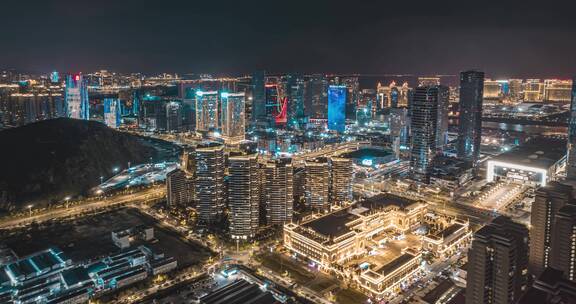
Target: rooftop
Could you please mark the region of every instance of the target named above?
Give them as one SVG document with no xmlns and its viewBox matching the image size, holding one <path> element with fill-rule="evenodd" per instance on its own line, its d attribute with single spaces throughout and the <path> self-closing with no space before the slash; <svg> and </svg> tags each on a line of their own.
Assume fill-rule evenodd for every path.
<svg viewBox="0 0 576 304">
<path fill-rule="evenodd" d="M 353 214 L 349 213 L 347 209 L 341 210 L 322 217 L 311 221 L 302 225 L 303 226 L 309 228 L 322 235 L 330 237 L 337 237 L 345 234 L 351 231 L 346 225 L 348 223 L 358 218 L 358 216 Z"/>
<path fill-rule="evenodd" d="M 566 156 L 566 140 L 553 137 L 537 137 L 522 145 L 512 150 L 499 155 L 491 160 L 543 169 L 548 169 L 562 158 Z"/>
<path fill-rule="evenodd" d="M 217 289 L 211 293 L 201 298 L 200 303 L 205 304 L 277 304 L 281 303 L 274 298 L 270 292 L 264 291 L 257 285 L 241 279 Z"/>
<path fill-rule="evenodd" d="M 396 206 L 400 208 L 400 209 L 404 209 L 413 204 L 417 203 L 418 201 L 387 193 L 383 194 L 379 194 L 375 196 L 366 199 L 360 203 L 361 206 L 366 208 L 370 210 L 374 209 L 378 209 L 385 208 L 391 206 Z"/>
<path fill-rule="evenodd" d="M 387 275 L 391 273 L 416 257 L 415 256 L 409 253 L 404 253 L 390 262 L 388 264 L 384 265 L 375 271 L 383 275 Z"/>
</svg>

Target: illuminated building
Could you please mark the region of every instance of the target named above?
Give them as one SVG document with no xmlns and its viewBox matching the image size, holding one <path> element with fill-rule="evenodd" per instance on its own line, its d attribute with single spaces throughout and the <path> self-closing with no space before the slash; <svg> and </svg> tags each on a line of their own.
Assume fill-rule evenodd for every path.
<svg viewBox="0 0 576 304">
<path fill-rule="evenodd" d="M 120 100 L 115 98 L 104 98 L 104 120 L 106 125 L 111 128 L 118 128 L 121 122 L 120 107 Z"/>
<path fill-rule="evenodd" d="M 553 229 L 552 243 L 550 265 L 553 268 L 563 271 L 566 278 L 571 281 L 576 283 L 576 207 L 573 200 L 570 203 L 565 205 L 557 212 Z"/>
<path fill-rule="evenodd" d="M 418 77 L 418 86 L 430 87 L 431 86 L 439 86 L 440 84 L 440 77 Z"/>
<path fill-rule="evenodd" d="M 138 118 L 140 114 L 140 99 L 139 95 L 137 91 L 135 91 L 133 92 L 132 105 L 132 115 Z"/>
<path fill-rule="evenodd" d="M 489 224 L 483 227 L 474 234 L 472 245 L 468 253 L 467 283 L 466 294 L 466 304 L 491 303 L 511 304 L 516 303 L 527 286 L 528 273 L 527 269 L 528 245 L 528 230 L 524 225 L 513 222 L 509 217 L 499 216 Z"/>
<path fill-rule="evenodd" d="M 389 107 L 392 108 L 398 108 L 400 95 L 400 92 L 396 86 L 390 88 L 390 99 Z"/>
<path fill-rule="evenodd" d="M 412 134 L 411 147 L 410 166 L 412 178 L 423 183 L 428 183 L 433 164 L 433 160 L 436 155 L 437 125 L 438 115 L 438 106 L 440 94 L 440 89 L 437 87 L 418 87 L 415 91 L 412 108 L 411 129 Z"/>
<path fill-rule="evenodd" d="M 346 202 L 350 202 L 352 199 L 352 188 L 353 168 L 353 164 L 352 159 L 348 158 L 336 157 L 331 157 L 329 161 L 330 161 L 331 176 L 330 191 L 330 196 L 331 204 L 340 204 Z"/>
<path fill-rule="evenodd" d="M 567 160 L 566 171 L 566 175 L 567 179 L 572 180 L 576 180 L 576 78 L 573 79 L 572 88 L 570 108 L 570 116 L 568 129 Z"/>
<path fill-rule="evenodd" d="M 339 86 L 331 85 L 328 89 L 328 129 L 339 132 L 345 132 L 346 110 L 346 86 Z"/>
<path fill-rule="evenodd" d="M 287 115 L 288 123 L 290 127 L 298 127 L 304 120 L 304 79 L 301 75 L 295 74 L 290 74 L 286 76 L 286 94 L 288 98 L 288 108 Z"/>
<path fill-rule="evenodd" d="M 448 87 L 438 85 L 440 86 L 436 86 L 438 93 L 437 127 L 436 138 L 436 149 L 442 152 L 446 144 L 448 144 L 448 133 L 449 119 L 448 115 L 449 109 L 449 96 L 450 92 Z"/>
<path fill-rule="evenodd" d="M 214 130 L 219 128 L 218 91 L 196 91 L 196 130 L 202 132 L 206 132 Z"/>
<path fill-rule="evenodd" d="M 188 175 L 192 175 L 192 177 L 195 173 L 196 168 L 195 157 L 195 150 L 194 148 L 186 147 L 184 150 L 182 157 L 181 167 L 184 172 Z"/>
<path fill-rule="evenodd" d="M 330 207 L 329 193 L 330 185 L 330 170 L 328 160 L 325 158 L 319 158 L 314 160 L 309 160 L 305 162 L 305 177 L 306 181 L 305 186 L 305 193 L 306 205 L 311 208 L 318 210 L 328 210 Z"/>
<path fill-rule="evenodd" d="M 359 93 L 359 84 L 358 77 L 346 77 L 341 79 L 339 84 L 346 87 L 345 102 L 345 114 L 344 119 L 348 118 L 349 119 L 353 119 L 356 115 L 356 110 L 358 105 Z M 328 96 L 328 100 L 329 106 L 328 110 L 330 113 L 330 96 Z"/>
<path fill-rule="evenodd" d="M 378 83 L 377 86 L 376 94 L 377 98 L 377 107 L 378 109 L 382 109 L 390 107 L 390 92 L 391 88 L 388 86 L 383 85 L 380 83 Z"/>
<path fill-rule="evenodd" d="M 222 136 L 226 142 L 233 143 L 237 143 L 245 139 L 245 93 L 221 93 L 221 124 Z"/>
<path fill-rule="evenodd" d="M 472 234 L 469 227 L 469 222 L 467 221 L 454 220 L 454 221 L 447 224 L 444 228 L 424 236 L 422 240 L 423 244 L 423 249 L 429 252 L 436 257 L 443 259 L 449 258 L 456 254 L 459 250 L 465 248 L 471 240 Z"/>
<path fill-rule="evenodd" d="M 508 80 L 509 86 L 509 96 L 512 100 L 517 101 L 523 98 L 523 80 L 521 79 L 510 79 Z"/>
<path fill-rule="evenodd" d="M 218 220 L 223 211 L 224 203 L 224 191 L 223 187 L 224 173 L 224 146 L 217 144 L 206 144 L 197 146 L 196 151 L 196 164 L 195 185 L 196 203 L 199 223 L 210 224 Z"/>
<path fill-rule="evenodd" d="M 53 71 L 50 75 L 50 81 L 53 83 L 58 83 L 59 81 L 59 73 L 57 71 Z"/>
<path fill-rule="evenodd" d="M 253 122 L 258 123 L 267 123 L 266 115 L 266 111 L 265 80 L 265 71 L 257 71 L 252 76 L 252 108 L 251 117 Z"/>
<path fill-rule="evenodd" d="M 479 160 L 482 125 L 483 86 L 484 78 L 484 73 L 477 71 L 465 71 L 460 74 L 460 97 L 459 105 L 460 109 L 458 137 L 457 148 L 457 154 L 460 159 L 470 162 L 474 168 Z"/>
<path fill-rule="evenodd" d="M 67 76 L 65 92 L 65 102 L 67 106 L 67 117 L 77 119 L 89 120 L 89 103 L 87 85 L 82 74 L 77 74 L 75 75 L 69 75 Z"/>
<path fill-rule="evenodd" d="M 293 168 L 291 159 L 287 158 L 279 158 L 281 159 L 270 160 L 265 163 L 263 167 L 264 181 L 264 190 L 263 197 L 266 210 L 266 219 L 268 225 L 282 225 L 292 220 L 293 206 Z"/>
<path fill-rule="evenodd" d="M 325 76 L 320 74 L 316 74 L 311 76 L 305 83 L 305 115 L 313 119 L 323 119 L 327 117 L 327 103 L 328 82 Z"/>
<path fill-rule="evenodd" d="M 410 118 L 408 115 L 408 109 L 404 108 L 397 108 L 393 109 L 390 109 L 390 113 L 388 117 L 388 123 L 393 143 L 393 148 L 395 152 L 396 157 L 398 158 L 400 154 L 400 151 L 409 148 L 410 144 L 409 140 L 410 128 Z"/>
<path fill-rule="evenodd" d="M 535 201 L 532 203 L 530 223 L 532 228 L 530 231 L 530 243 L 529 268 L 531 275 L 537 277 L 543 272 L 545 268 L 550 266 L 552 242 L 556 215 L 560 209 L 572 200 L 572 194 L 573 190 L 571 186 L 566 185 L 555 182 L 551 182 L 545 187 L 538 188 L 535 193 Z M 568 241 L 569 237 L 564 240 Z"/>
<path fill-rule="evenodd" d="M 483 92 L 483 98 L 490 99 L 496 99 L 502 97 L 503 93 L 502 84 L 500 81 L 488 79 L 485 79 L 484 83 Z"/>
<path fill-rule="evenodd" d="M 487 161 L 486 178 L 488 182 L 496 180 L 508 180 L 534 186 L 546 186 L 548 182 L 556 179 L 559 173 L 564 166 L 566 158 L 565 140 L 560 139 L 543 137 L 535 138 L 521 146 L 492 158 Z"/>
<path fill-rule="evenodd" d="M 166 131 L 177 131 L 181 130 L 182 124 L 182 115 L 181 104 L 173 101 L 172 102 L 168 102 L 166 105 Z"/>
<path fill-rule="evenodd" d="M 526 102 L 542 102 L 544 98 L 544 83 L 539 80 L 541 79 L 528 79 L 524 82 L 523 87 L 523 93 L 524 95 L 523 100 Z"/>
<path fill-rule="evenodd" d="M 284 226 L 284 244 L 291 252 L 316 264 L 322 270 L 333 271 L 342 275 L 345 271 L 342 266 L 348 261 L 368 255 L 369 248 L 368 243 L 370 239 L 381 234 L 385 231 L 391 229 L 400 233 L 405 233 L 415 228 L 420 224 L 427 209 L 425 203 L 404 198 L 389 194 L 380 194 L 348 207 L 299 224 L 289 223 Z M 410 250 L 403 253 L 410 253 L 410 256 L 401 255 L 399 261 L 385 265 L 378 269 L 368 267 L 355 277 L 356 281 L 375 296 L 379 296 L 396 288 L 398 283 L 403 281 L 418 268 L 421 254 Z"/>
<path fill-rule="evenodd" d="M 229 157 L 229 163 L 228 198 L 230 229 L 230 234 L 233 239 L 250 239 L 254 237 L 257 231 L 259 223 L 259 205 L 260 199 L 258 154 L 248 155 L 233 156 Z"/>
<path fill-rule="evenodd" d="M 544 100 L 552 102 L 559 102 L 566 103 L 570 102 L 571 98 L 572 81 L 568 80 L 546 79 L 544 82 Z"/>
<path fill-rule="evenodd" d="M 179 169 L 177 169 L 170 172 L 166 175 L 167 199 L 167 204 L 172 207 L 177 206 L 185 207 L 189 205 L 193 200 L 193 182 L 187 178 L 185 172 Z"/>
</svg>

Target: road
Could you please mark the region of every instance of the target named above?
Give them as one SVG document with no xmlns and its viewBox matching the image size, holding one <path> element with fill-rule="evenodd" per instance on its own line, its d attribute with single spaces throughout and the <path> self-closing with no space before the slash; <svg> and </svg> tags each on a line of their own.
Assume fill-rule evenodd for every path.
<svg viewBox="0 0 576 304">
<path fill-rule="evenodd" d="M 63 206 L 39 212 L 30 216 L 12 217 L 4 218 L 0 219 L 0 229 L 6 229 L 14 227 L 21 226 L 35 222 L 41 222 L 57 218 L 61 218 L 99 209 L 106 207 L 136 203 L 140 203 L 157 199 L 165 196 L 165 187 L 154 187 L 142 190 L 135 193 L 120 195 L 103 199 L 94 200 L 72 205 L 67 208 Z"/>
</svg>

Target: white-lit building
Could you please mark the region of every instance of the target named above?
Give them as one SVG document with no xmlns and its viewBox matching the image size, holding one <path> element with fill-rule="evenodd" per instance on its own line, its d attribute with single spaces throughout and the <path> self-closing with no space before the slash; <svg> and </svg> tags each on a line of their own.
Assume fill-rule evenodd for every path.
<svg viewBox="0 0 576 304">
<path fill-rule="evenodd" d="M 245 93 L 221 93 L 221 124 L 222 136 L 227 143 L 238 143 L 245 139 Z"/>
</svg>

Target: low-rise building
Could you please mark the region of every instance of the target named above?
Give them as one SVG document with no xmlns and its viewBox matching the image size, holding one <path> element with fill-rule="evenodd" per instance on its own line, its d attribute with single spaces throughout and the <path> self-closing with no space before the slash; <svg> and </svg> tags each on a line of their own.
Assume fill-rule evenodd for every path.
<svg viewBox="0 0 576 304">
<path fill-rule="evenodd" d="M 436 257 L 443 258 L 447 258 L 453 255 L 459 249 L 469 245 L 472 237 L 472 233 L 469 228 L 469 221 L 464 221 L 456 220 L 440 230 L 434 231 L 424 236 L 423 237 L 423 249 L 431 253 Z"/>
</svg>

